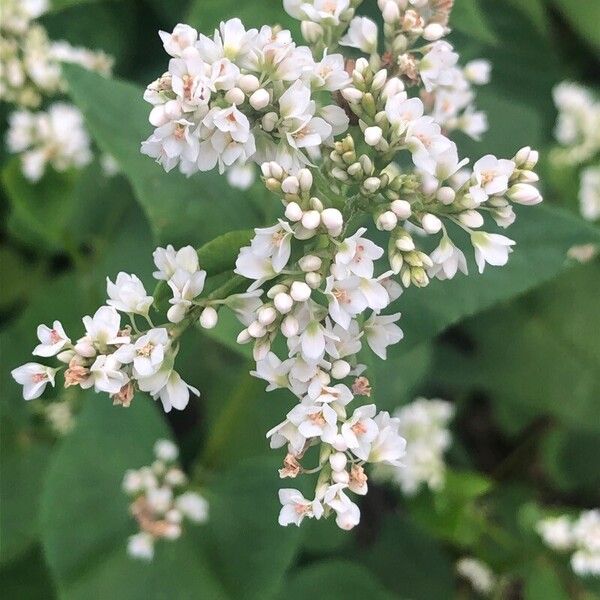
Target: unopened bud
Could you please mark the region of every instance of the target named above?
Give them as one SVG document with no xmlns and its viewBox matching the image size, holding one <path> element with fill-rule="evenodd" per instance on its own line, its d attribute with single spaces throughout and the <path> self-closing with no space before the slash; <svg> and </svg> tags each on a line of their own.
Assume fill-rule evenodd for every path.
<svg viewBox="0 0 600 600">
<path fill-rule="evenodd" d="M 519 204 L 526 205 L 534 205 L 540 203 L 542 200 L 542 196 L 537 188 L 527 183 L 519 183 L 509 188 L 507 195 L 510 200 Z"/>
<path fill-rule="evenodd" d="M 202 327 L 206 329 L 210 329 L 214 328 L 217 324 L 218 320 L 218 314 L 216 310 L 212 307 L 208 305 L 202 312 L 199 319 L 199 322 Z"/>
<path fill-rule="evenodd" d="M 264 326 L 257 320 L 251 323 L 248 327 L 247 330 L 250 336 L 254 338 L 261 338 L 266 334 L 266 330 Z"/>
<path fill-rule="evenodd" d="M 453 188 L 446 186 L 442 186 L 436 193 L 436 199 L 440 202 L 445 205 L 449 205 L 455 200 L 456 194 Z"/>
<path fill-rule="evenodd" d="M 279 292 L 273 299 L 275 307 L 281 314 L 285 314 L 289 312 L 293 305 L 293 299 L 289 294 L 284 292 Z"/>
<path fill-rule="evenodd" d="M 237 84 L 239 88 L 248 94 L 255 92 L 260 86 L 259 79 L 255 76 L 251 74 L 241 75 L 238 80 Z"/>
<path fill-rule="evenodd" d="M 294 195 L 298 193 L 299 189 L 299 182 L 297 177 L 293 176 L 287 176 L 281 183 L 281 188 L 284 193 L 288 194 L 292 194 Z"/>
<path fill-rule="evenodd" d="M 384 22 L 390 24 L 397 23 L 400 19 L 400 13 L 398 4 L 392 0 L 388 0 L 385 4 L 382 10 L 382 14 Z"/>
<path fill-rule="evenodd" d="M 305 280 L 307 284 L 313 289 L 317 289 L 320 285 L 322 280 L 322 276 L 317 272 L 310 272 L 305 275 Z"/>
<path fill-rule="evenodd" d="M 300 269 L 304 272 L 309 272 L 316 271 L 320 269 L 322 264 L 322 260 L 318 256 L 312 255 L 307 255 L 303 257 L 298 261 Z"/>
<path fill-rule="evenodd" d="M 341 471 L 333 471 L 332 474 L 332 479 L 335 483 L 339 483 L 346 484 L 349 482 L 349 475 L 347 471 L 343 470 Z"/>
<path fill-rule="evenodd" d="M 291 286 L 290 290 L 290 294 L 293 300 L 299 302 L 304 302 L 308 300 L 312 292 L 311 288 L 303 281 L 294 281 Z"/>
<path fill-rule="evenodd" d="M 238 87 L 234 87 L 227 91 L 225 95 L 225 100 L 230 103 L 235 105 L 239 105 L 243 103 L 245 99 L 245 95 L 243 91 Z"/>
<path fill-rule="evenodd" d="M 238 344 L 244 344 L 248 342 L 252 339 L 252 336 L 249 334 L 248 329 L 243 329 L 238 335 L 236 340 Z"/>
<path fill-rule="evenodd" d="M 316 210 L 310 210 L 305 212 L 301 220 L 303 227 L 308 230 L 313 230 L 318 228 L 320 224 L 321 218 L 320 213 Z"/>
<path fill-rule="evenodd" d="M 281 324 L 281 331 L 283 335 L 287 338 L 292 337 L 298 334 L 299 328 L 299 324 L 297 319 L 292 315 L 287 315 L 283 320 Z"/>
<path fill-rule="evenodd" d="M 342 214 L 338 209 L 334 208 L 326 208 L 321 214 L 321 221 L 329 231 L 336 231 L 341 229 L 343 225 L 343 218 Z"/>
<path fill-rule="evenodd" d="M 309 169 L 304 168 L 299 171 L 297 178 L 298 177 L 300 188 L 302 191 L 309 192 L 313 184 L 313 176 Z"/>
<path fill-rule="evenodd" d="M 366 191 L 370 193 L 374 193 L 380 188 L 381 184 L 381 180 L 377 177 L 369 177 L 363 182 L 363 186 Z"/>
<path fill-rule="evenodd" d="M 364 138 L 366 143 L 370 146 L 376 146 L 381 140 L 383 132 L 381 128 L 377 126 L 373 126 L 365 129 L 364 134 Z"/>
<path fill-rule="evenodd" d="M 301 34 L 308 44 L 313 44 L 319 41 L 323 36 L 323 28 L 319 24 L 312 21 L 301 21 Z"/>
<path fill-rule="evenodd" d="M 445 27 L 438 23 L 430 23 L 424 28 L 423 33 L 423 38 L 429 41 L 436 41 L 443 37 L 445 33 Z"/>
<path fill-rule="evenodd" d="M 459 214 L 459 218 L 460 222 L 468 227 L 473 228 L 479 228 L 484 224 L 484 220 L 482 216 L 478 211 L 474 210 L 467 210 Z"/>
<path fill-rule="evenodd" d="M 377 217 L 376 224 L 377 228 L 384 231 L 392 231 L 397 225 L 398 219 L 394 212 L 390 211 L 385 211 Z"/>
<path fill-rule="evenodd" d="M 412 213 L 411 205 L 408 201 L 402 200 L 395 200 L 389 205 L 392 211 L 399 219 L 404 220 L 408 219 Z"/>
<path fill-rule="evenodd" d="M 331 467 L 334 472 L 344 471 L 347 463 L 347 459 L 346 455 L 342 452 L 335 452 L 329 456 L 329 462 Z"/>
<path fill-rule="evenodd" d="M 350 364 L 344 360 L 338 360 L 333 363 L 331 370 L 331 374 L 333 378 L 338 379 L 343 379 L 349 375 L 351 368 Z"/>
<path fill-rule="evenodd" d="M 360 103 L 363 97 L 363 92 L 355 88 L 351 87 L 348 87 L 341 90 L 341 94 L 348 103 L 352 104 L 356 104 Z"/>
<path fill-rule="evenodd" d="M 261 123 L 264 131 L 271 132 L 275 127 L 278 121 L 278 117 L 277 113 L 273 112 L 269 112 L 262 117 Z"/>
<path fill-rule="evenodd" d="M 427 213 L 422 216 L 421 220 L 421 224 L 426 233 L 431 234 L 435 234 L 439 232 L 442 228 L 442 223 L 440 219 L 436 216 L 430 213 Z"/>
<path fill-rule="evenodd" d="M 300 206 L 295 202 L 289 202 L 286 207 L 284 213 L 286 218 L 293 222 L 296 222 L 301 220 L 304 214 Z"/>
<path fill-rule="evenodd" d="M 266 306 L 259 309 L 257 314 L 258 320 L 263 326 L 267 326 L 273 323 L 277 317 L 277 312 L 274 308 L 270 306 Z"/>
<path fill-rule="evenodd" d="M 382 89 L 385 85 L 387 78 L 388 74 L 386 69 L 380 69 L 375 75 L 372 82 L 371 87 L 372 91 L 378 91 Z"/>
<path fill-rule="evenodd" d="M 264 88 L 260 88 L 253 92 L 249 99 L 250 106 L 256 110 L 261 110 L 265 108 L 269 104 L 270 100 L 270 96 L 268 91 Z"/>
</svg>

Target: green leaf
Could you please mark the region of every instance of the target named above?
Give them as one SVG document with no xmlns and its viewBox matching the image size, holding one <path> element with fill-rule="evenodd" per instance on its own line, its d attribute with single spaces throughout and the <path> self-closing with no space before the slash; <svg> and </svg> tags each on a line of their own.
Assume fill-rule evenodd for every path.
<svg viewBox="0 0 600 600">
<path fill-rule="evenodd" d="M 32 183 L 25 179 L 22 173 L 19 159 L 15 157 L 2 170 L 1 178 L 12 208 L 9 227 L 17 235 L 36 244 L 41 244 L 50 249 L 62 248 L 63 242 L 63 234 L 74 207 L 74 197 L 73 193 L 76 175 L 72 172 L 59 173 L 49 168 L 42 179 L 36 183 Z"/>
<path fill-rule="evenodd" d="M 552 565 L 545 563 L 535 563 L 529 570 L 525 578 L 524 595 L 524 600 L 568 600 L 569 596 L 563 587 L 558 573 Z"/>
<path fill-rule="evenodd" d="M 518 210 L 517 220 L 508 233 L 517 243 L 507 265 L 501 268 L 487 267 L 483 275 L 479 275 L 471 263 L 469 277 L 458 275 L 450 281 L 434 281 L 424 289 L 409 288 L 390 308 L 389 313 L 399 309 L 403 315 L 400 323 L 406 336 L 399 346 L 399 350 L 404 353 L 417 344 L 432 338 L 450 326 L 466 318 L 523 293 L 555 277 L 574 263 L 567 258 L 567 252 L 573 245 L 600 242 L 600 231 L 565 211 L 545 206 L 538 206 L 527 210 Z M 463 250 L 471 253 L 464 243 Z"/>
<path fill-rule="evenodd" d="M 18 598 L 22 600 L 37 600 L 42 598 L 46 600 L 54 600 L 56 596 L 52 580 L 45 564 L 41 548 L 35 547 L 19 560 L 3 567 L 0 571 L 0 588 L 6 598 Z"/>
<path fill-rule="evenodd" d="M 147 122 L 149 112 L 148 105 L 142 100 L 143 90 L 135 85 L 115 80 L 110 80 L 68 64 L 64 69 L 72 98 L 83 113 L 89 130 L 101 148 L 115 157 L 120 167 L 131 183 L 152 227 L 155 237 L 160 241 L 198 246 L 221 234 L 236 228 L 260 225 L 262 218 L 261 209 L 253 203 L 250 195 L 238 193 L 229 188 L 224 177 L 215 172 L 199 174 L 189 179 L 176 172 L 166 173 L 148 157 L 140 154 L 140 143 L 150 135 L 151 127 Z"/>
<path fill-rule="evenodd" d="M 318 598 L 322 600 L 338 600 L 342 598 L 346 600 L 362 600 L 366 598 L 373 600 L 390 600 L 395 597 L 363 566 L 350 561 L 340 560 L 329 560 L 316 563 L 292 573 L 284 589 L 279 597 L 283 600 L 304 600 L 308 598 Z"/>
<path fill-rule="evenodd" d="M 597 400 L 600 396 L 600 347 L 595 336 L 590 333 L 600 327 L 597 299 L 600 292 L 600 262 L 581 266 L 516 303 L 486 314 L 468 324 L 468 329 L 476 344 L 476 352 L 472 372 L 476 374 L 480 386 L 489 391 L 499 411 L 510 412 L 515 404 L 532 415 L 543 413 L 553 415 L 575 430 L 600 431 L 597 415 Z"/>
<path fill-rule="evenodd" d="M 464 34 L 473 38 L 483 43 L 494 45 L 498 43 L 498 38 L 489 26 L 484 12 L 480 4 L 479 0 L 456 0 L 453 7 L 450 20 L 450 26 Z"/>
<path fill-rule="evenodd" d="M 595 50 L 600 50 L 600 29 L 598 25 L 600 22 L 600 3 L 588 0 L 552 0 L 552 2 L 564 16 L 579 35 L 591 45 Z"/>
</svg>

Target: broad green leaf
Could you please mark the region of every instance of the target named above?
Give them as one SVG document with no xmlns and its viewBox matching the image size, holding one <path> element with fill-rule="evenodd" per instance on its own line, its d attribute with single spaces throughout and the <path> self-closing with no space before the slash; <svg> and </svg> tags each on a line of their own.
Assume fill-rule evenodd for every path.
<svg viewBox="0 0 600 600">
<path fill-rule="evenodd" d="M 532 415 L 543 413 L 553 415 L 574 429 L 598 432 L 597 401 L 600 396 L 600 346 L 592 333 L 600 326 L 598 319 L 597 298 L 600 291 L 600 263 L 596 262 L 580 266 L 556 281 L 541 288 L 518 303 L 485 314 L 468 324 L 468 329 L 476 344 L 477 349 L 472 367 L 480 386 L 489 391 L 499 411 L 511 411 L 513 406 L 521 407 Z"/>
<path fill-rule="evenodd" d="M 574 263 L 566 257 L 568 251 L 573 245 L 600 242 L 600 231 L 567 212 L 547 206 L 539 206 L 518 211 L 517 221 L 507 232 L 517 243 L 507 265 L 501 268 L 487 267 L 483 275 L 479 275 L 471 262 L 469 277 L 458 275 L 451 281 L 434 281 L 424 289 L 409 288 L 390 308 L 389 312 L 400 310 L 403 315 L 400 322 L 406 337 L 399 344 L 400 351 L 405 352 L 415 345 L 431 338 L 461 320 L 521 294 L 555 277 Z"/>
<path fill-rule="evenodd" d="M 166 173 L 148 157 L 140 154 L 140 144 L 151 132 L 152 128 L 147 122 L 149 110 L 142 97 L 143 90 L 135 85 L 120 81 L 106 79 L 98 75 L 73 66 L 65 66 L 65 72 L 73 100 L 83 112 L 88 128 L 101 148 L 115 157 L 124 173 L 132 184 L 137 198 L 145 211 L 155 236 L 160 241 L 198 246 L 223 233 L 239 228 L 258 225 L 261 221 L 261 211 L 252 201 L 248 194 L 236 192 L 229 188 L 224 177 L 215 172 L 199 174 L 188 179 L 176 172 Z"/>
<path fill-rule="evenodd" d="M 594 0 L 552 0 L 552 2 L 564 16 L 577 33 L 585 40 L 596 50 L 600 50 L 600 29 L 598 25 L 600 22 L 600 3 Z"/>
<path fill-rule="evenodd" d="M 12 212 L 10 218 L 9 226 L 14 233 L 20 237 L 35 244 L 43 244 L 46 248 L 53 249 L 61 248 L 64 241 L 64 231 L 74 208 L 74 188 L 76 175 L 72 172 L 60 173 L 48 168 L 43 178 L 38 182 L 34 184 L 25 179 L 21 171 L 21 166 L 18 158 L 13 158 L 2 170 L 2 182 L 11 204 Z"/>
<path fill-rule="evenodd" d="M 399 598 L 409 598 L 413 600 L 425 600 L 454 597 L 454 580 L 450 558 L 441 545 L 419 526 L 405 517 L 392 513 L 379 517 L 374 513 L 370 517 L 375 523 L 377 535 L 372 543 L 355 542 L 354 546 L 345 552 L 346 556 L 362 563 L 385 585 Z"/>
<path fill-rule="evenodd" d="M 488 25 L 486 17 L 479 0 L 456 0 L 451 13 L 450 22 L 450 26 L 464 34 L 484 43 L 494 45 L 498 43 L 498 39 L 493 31 Z"/>
<path fill-rule="evenodd" d="M 524 593 L 524 600 L 568 600 L 570 596 L 564 588 L 558 573 L 554 567 L 550 564 L 541 562 L 537 562 L 532 565 L 525 578 Z"/>
<path fill-rule="evenodd" d="M 25 600 L 53 600 L 56 596 L 53 583 L 51 579 L 40 547 L 36 547 L 17 561 L 3 567 L 0 571 L 0 587 L 4 597 Z"/>
<path fill-rule="evenodd" d="M 40 275 L 40 265 L 27 262 L 24 257 L 10 246 L 4 244 L 0 246 L 0 264 L 2 267 L 3 284 L 0 290 L 0 310 L 4 311 L 9 309 L 20 301 L 24 301 L 30 294 L 32 290 L 31 282 L 30 278 L 22 276 L 31 270 L 35 281 Z"/>
<path fill-rule="evenodd" d="M 395 597 L 363 566 L 354 562 L 343 560 L 327 560 L 307 566 L 292 573 L 278 598 L 282 600 L 304 600 L 308 598 L 319 598 L 319 600 L 338 600 L 342 598 L 346 600 L 362 600 L 366 598 L 373 600 L 390 600 Z"/>
</svg>

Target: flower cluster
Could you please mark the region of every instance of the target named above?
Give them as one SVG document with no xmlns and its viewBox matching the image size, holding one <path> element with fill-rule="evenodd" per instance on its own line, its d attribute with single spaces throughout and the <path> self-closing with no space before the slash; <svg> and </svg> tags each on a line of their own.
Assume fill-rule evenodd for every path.
<svg viewBox="0 0 600 600">
<path fill-rule="evenodd" d="M 154 106 L 149 117 L 156 130 L 142 145 L 142 152 L 154 158 L 168 171 L 178 165 L 181 171 L 189 175 L 199 171 L 208 171 L 218 166 L 220 173 L 233 165 L 243 165 L 249 160 L 259 164 L 265 160 L 274 159 L 290 168 L 310 162 L 308 156 L 318 154 L 320 147 L 348 127 L 348 119 L 343 109 L 333 104 L 318 105 L 313 93 L 319 91 L 331 92 L 341 89 L 348 81 L 342 56 L 338 54 L 325 55 L 316 63 L 309 49 L 295 46 L 289 31 L 268 27 L 246 30 L 239 19 L 225 21 L 210 39 L 187 25 L 178 24 L 172 33 L 160 32 L 165 49 L 172 58 L 167 72 L 148 86 L 144 98 Z"/>
<path fill-rule="evenodd" d="M 3 0 L 2 9 L 0 51 L 1 70 L 0 75 L 0 100 L 22 106 L 35 108 L 41 104 L 43 97 L 66 91 L 66 85 L 61 72 L 61 63 L 73 63 L 98 72 L 108 75 L 112 68 L 113 59 L 101 51 L 93 51 L 79 47 L 74 47 L 65 41 L 51 42 L 44 27 L 34 21 L 49 9 L 47 0 Z"/>
<path fill-rule="evenodd" d="M 489 68 L 478 62 L 458 71 L 456 54 L 444 40 L 451 1 L 435 0 L 391 0 L 379 3 L 384 19 L 384 52 L 379 54 L 377 26 L 366 17 L 356 16 L 357 0 L 285 0 L 286 11 L 302 20 L 302 32 L 309 46 L 296 46 L 288 32 L 274 27 L 247 30 L 237 18 L 224 22 L 210 39 L 184 24 L 160 36 L 171 59 L 168 71 L 148 87 L 144 97 L 154 106 L 149 117 L 156 130 L 141 147 L 167 170 L 178 167 L 187 174 L 219 167 L 220 171 L 242 168 L 247 161 L 260 164 L 264 185 L 282 201 L 282 213 L 276 223 L 257 230 L 249 245 L 240 249 L 232 279 L 202 298 L 206 275 L 193 248 L 156 250 L 157 279 L 165 281 L 172 293 L 165 326 L 154 328 L 147 312 L 154 300 L 134 275 L 119 274 L 116 283 L 108 282 L 109 304 L 84 321 L 87 334 L 74 345 L 57 326 L 39 331 L 44 351 L 69 364 L 65 381 L 107 392 L 120 404 L 128 404 L 136 388 L 162 400 L 165 409 L 186 407 L 190 389 L 173 369 L 180 333 L 193 322 L 209 329 L 217 324 L 219 309 L 231 309 L 243 326 L 237 342 L 252 344 L 256 367 L 251 374 L 266 381 L 268 390 L 287 388 L 298 402 L 267 435 L 273 448 L 287 448 L 280 477 L 318 474 L 311 499 L 291 487 L 280 491 L 282 525 L 334 514 L 340 528 L 350 529 L 359 523 L 360 510 L 350 495 L 367 493 L 367 463 L 396 467 L 409 456 L 411 466 L 399 481 L 408 491 L 423 481 L 435 488 L 443 478 L 441 455 L 449 440 L 444 428 L 451 415 L 448 405 L 436 403 L 394 416 L 363 402 L 372 392 L 359 353 L 370 352 L 385 360 L 388 347 L 402 339 L 398 313 L 391 306 L 407 286 L 425 287 L 433 277 L 444 280 L 468 272 L 466 256 L 452 238 L 465 231 L 481 273 L 487 265 L 505 265 L 515 241 L 484 229 L 493 224 L 506 229 L 516 218 L 512 204 L 533 205 L 543 200 L 535 185 L 538 153 L 525 146 L 510 161 L 487 154 L 468 168 L 446 133 L 472 109 L 451 98 L 465 87 L 458 79 L 484 84 Z M 55 369 L 30 364 L 13 371 L 27 398 L 38 396 L 47 382 L 54 382 Z M 406 451 L 406 438 L 418 424 L 429 431 L 425 441 Z M 330 52 L 340 46 L 354 47 L 370 55 L 353 61 Z M 146 317 L 150 330 L 137 330 L 134 315 Z M 119 311 L 130 315 L 131 326 L 121 327 Z M 436 110 L 446 102 L 448 111 Z"/>
<path fill-rule="evenodd" d="M 216 315 L 214 308 L 205 305 L 206 301 L 198 298 L 203 290 L 206 272 L 200 269 L 197 253 L 190 245 L 177 251 L 171 246 L 155 249 L 154 258 L 156 267 L 155 278 L 166 283 L 171 291 L 170 307 L 166 316 L 169 323 L 155 328 L 148 313 L 155 299 L 148 295 L 138 276 L 120 272 L 114 282 L 107 278 L 107 304 L 98 309 L 93 316 L 84 316 L 85 335 L 73 343 L 58 320 L 51 327 L 40 325 L 37 332 L 40 342 L 33 351 L 34 356 L 54 357 L 67 366 L 64 376 L 64 387 L 76 386 L 110 394 L 114 404 L 129 406 L 137 389 L 148 393 L 156 400 L 160 399 L 166 413 L 173 408 L 182 410 L 188 405 L 190 392 L 199 395 L 198 390 L 185 383 L 173 367 L 178 350 L 178 337 L 182 331 L 181 322 L 197 318 L 201 309 L 200 322 L 206 327 L 214 326 Z M 13 378 L 23 386 L 23 398 L 29 401 L 40 396 L 48 384 L 54 386 L 58 369 L 36 363 L 28 363 L 11 371 Z M 150 328 L 140 331 L 135 320 L 136 315 L 145 319 Z M 122 324 L 120 312 L 128 316 L 130 324 Z"/>
<path fill-rule="evenodd" d="M 595 509 L 582 512 L 577 518 L 573 519 L 566 515 L 544 519 L 537 524 L 537 530 L 546 545 L 555 550 L 562 552 L 571 552 L 570 563 L 573 570 L 578 576 L 591 576 L 600 577 L 600 509 Z"/>
<path fill-rule="evenodd" d="M 130 511 L 138 524 L 140 531 L 129 538 L 127 550 L 130 557 L 149 561 L 153 558 L 155 542 L 160 539 L 175 540 L 181 536 L 183 524 L 187 521 L 196 525 L 208 521 L 208 503 L 204 497 L 197 492 L 190 490 L 187 475 L 177 466 L 178 448 L 174 443 L 165 439 L 157 441 L 154 446 L 155 460 L 151 465 L 135 470 L 128 470 L 125 474 L 122 485 L 124 492 L 131 498 Z"/>
<path fill-rule="evenodd" d="M 555 87 L 553 94 L 555 104 L 559 113 L 555 129 L 555 137 L 562 146 L 551 153 L 551 161 L 558 166 L 566 164 L 582 168 L 580 174 L 579 198 L 580 212 L 585 219 L 592 221 L 600 219 L 600 103 L 589 90 L 575 83 L 563 82 Z"/>
<path fill-rule="evenodd" d="M 51 105 L 47 111 L 32 112 L 24 109 L 9 114 L 9 129 L 7 135 L 8 152 L 20 154 L 22 172 L 28 180 L 35 182 L 42 178 L 49 164 L 56 171 L 62 172 L 72 168 L 80 168 L 90 163 L 92 159 L 89 137 L 85 128 L 82 115 L 78 109 L 69 104 L 58 102 Z"/>
<path fill-rule="evenodd" d="M 497 583 L 496 577 L 488 565 L 477 559 L 472 557 L 463 557 L 456 562 L 456 570 L 458 575 L 467 580 L 475 591 L 482 596 L 490 596 L 496 587 Z"/>
<path fill-rule="evenodd" d="M 407 440 L 407 450 L 402 462 L 402 466 L 398 468 L 383 467 L 376 470 L 377 479 L 388 479 L 397 484 L 405 495 L 415 495 L 423 483 L 433 490 L 438 490 L 443 487 L 445 478 L 444 452 L 448 449 L 451 443 L 451 436 L 448 426 L 454 412 L 453 405 L 443 400 L 418 398 L 413 402 L 398 409 L 393 415 L 400 421 L 400 434 Z"/>
</svg>

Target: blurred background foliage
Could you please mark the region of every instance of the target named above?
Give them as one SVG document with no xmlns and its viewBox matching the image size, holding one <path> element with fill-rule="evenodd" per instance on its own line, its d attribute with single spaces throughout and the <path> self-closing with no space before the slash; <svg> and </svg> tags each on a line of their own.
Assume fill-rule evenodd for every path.
<svg viewBox="0 0 600 600">
<path fill-rule="evenodd" d="M 577 217 L 577 179 L 547 166 L 543 178 L 548 206 L 521 215 L 511 233 L 519 244 L 508 267 L 403 295 L 397 302 L 406 336 L 386 361 L 372 364 L 376 403 L 389 411 L 421 394 L 451 399 L 458 407 L 445 490 L 404 500 L 396 490 L 376 486 L 363 504 L 363 522 L 354 534 L 341 533 L 332 523 L 312 523 L 298 531 L 276 525 L 278 482 L 264 432 L 279 420 L 286 400 L 247 375 L 250 363 L 246 350 L 233 344 L 234 323 L 223 319 L 215 331 L 189 333 L 182 349 L 182 376 L 202 390 L 202 397 L 166 419 L 148 397 L 137 398 L 129 410 L 114 408 L 102 398 L 84 394 L 74 431 L 58 442 L 6 374 L 29 357 L 37 324 L 59 318 L 68 330 L 78 330 L 81 317 L 103 302 L 106 275 L 133 271 L 150 283 L 152 249 L 159 243 L 202 245 L 219 234 L 268 223 L 278 206 L 259 183 L 246 192 L 234 191 L 215 173 L 189 178 L 164 172 L 138 150 L 150 130 L 142 88 L 164 70 L 167 61 L 156 31 L 183 21 L 207 33 L 223 19 L 239 15 L 250 26 L 279 22 L 296 30 L 277 0 L 53 0 L 53 10 L 41 19 L 51 36 L 115 55 L 117 82 L 69 67 L 70 99 L 82 110 L 96 145 L 116 158 L 123 175 L 106 180 L 96 163 L 77 173 L 48 173 L 36 187 L 24 180 L 15 160 L 1 150 L 2 211 L 0 317 L 2 325 L 0 583 L 5 598 L 288 598 L 467 598 L 471 592 L 454 578 L 453 564 L 463 554 L 475 555 L 512 577 L 507 597 L 547 600 L 598 597 L 598 582 L 573 578 L 564 559 L 545 551 L 532 526 L 548 506 L 583 508 L 599 505 L 600 391 L 600 266 L 597 260 L 582 266 L 565 257 L 571 245 L 600 241 L 600 232 Z M 477 104 L 487 112 L 491 126 L 482 143 L 457 139 L 462 155 L 511 155 L 522 145 L 550 149 L 555 118 L 551 88 L 565 78 L 597 86 L 600 69 L 600 1 L 583 0 L 456 0 L 452 38 L 464 60 L 483 56 L 493 63 L 492 83 L 479 92 Z M 150 462 L 152 444 L 160 436 L 178 439 L 186 467 L 200 469 L 211 501 L 211 519 L 207 526 L 189 530 L 179 542 L 160 544 L 153 564 L 134 563 L 125 554 L 125 539 L 135 529 L 119 486 L 124 470 Z M 5 126 L 8 107 L 0 106 L 0 119 Z M 376 12 L 375 2 L 368 0 L 363 10 Z M 59 399 L 72 391 L 56 390 Z"/>
</svg>

